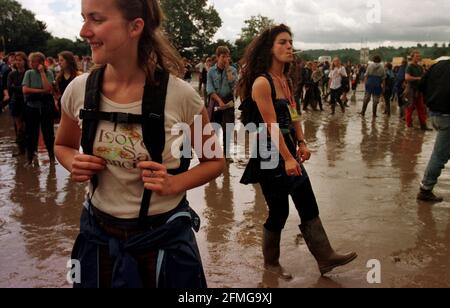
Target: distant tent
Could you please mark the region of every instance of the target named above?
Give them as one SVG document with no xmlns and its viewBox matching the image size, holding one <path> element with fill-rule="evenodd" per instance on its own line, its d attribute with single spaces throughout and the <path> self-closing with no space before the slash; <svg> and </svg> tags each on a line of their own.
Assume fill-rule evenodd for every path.
<svg viewBox="0 0 450 308">
<path fill-rule="evenodd" d="M 433 61 L 438 62 L 443 61 L 450 60 L 450 56 L 443 56 L 441 57 L 436 59 Z"/>
</svg>

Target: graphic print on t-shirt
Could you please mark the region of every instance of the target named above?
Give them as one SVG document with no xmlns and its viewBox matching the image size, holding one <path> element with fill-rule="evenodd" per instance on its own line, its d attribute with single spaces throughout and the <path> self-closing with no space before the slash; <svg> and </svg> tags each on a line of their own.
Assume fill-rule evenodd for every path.
<svg viewBox="0 0 450 308">
<path fill-rule="evenodd" d="M 97 133 L 96 140 L 94 144 L 94 155 L 103 158 L 107 163 L 109 165 L 129 170 L 136 169 L 139 162 L 144 161 L 149 161 L 150 158 L 143 141 L 142 130 L 140 125 L 111 125 L 100 125 L 99 131 Z"/>
</svg>

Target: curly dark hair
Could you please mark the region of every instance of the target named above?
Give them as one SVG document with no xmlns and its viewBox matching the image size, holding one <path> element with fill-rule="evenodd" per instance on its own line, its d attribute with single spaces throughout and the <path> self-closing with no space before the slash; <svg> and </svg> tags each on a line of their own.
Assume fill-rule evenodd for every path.
<svg viewBox="0 0 450 308">
<path fill-rule="evenodd" d="M 282 33 L 288 33 L 292 35 L 290 28 L 283 24 L 271 27 L 262 32 L 257 38 L 255 38 L 247 48 L 244 56 L 240 62 L 242 68 L 241 73 L 241 77 L 238 83 L 237 92 L 241 99 L 243 100 L 251 96 L 253 84 L 257 78 L 263 74 L 267 73 L 272 64 L 273 57 L 272 50 L 277 36 Z M 290 64 L 286 64 L 284 71 L 287 75 L 290 69 Z"/>
</svg>

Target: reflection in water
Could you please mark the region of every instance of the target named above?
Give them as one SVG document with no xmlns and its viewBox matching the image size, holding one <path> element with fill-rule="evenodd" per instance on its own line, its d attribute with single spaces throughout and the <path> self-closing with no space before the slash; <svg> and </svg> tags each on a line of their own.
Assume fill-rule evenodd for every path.
<svg viewBox="0 0 450 308">
<path fill-rule="evenodd" d="M 325 134 L 326 142 L 326 146 L 327 158 L 329 167 L 335 167 L 337 162 L 342 159 L 342 155 L 345 150 L 346 146 L 345 139 L 347 131 L 347 124 L 345 119 L 336 117 L 331 117 L 328 122 L 324 125 L 323 129 Z"/>
<path fill-rule="evenodd" d="M 450 230 L 449 215 L 448 210 L 446 217 L 440 217 L 443 209 L 436 209 L 436 214 L 439 214 L 438 222 L 433 216 L 433 207 L 425 203 L 419 202 L 417 213 L 419 226 L 416 236 L 415 246 L 410 248 L 392 253 L 393 262 L 399 267 L 407 268 L 409 272 L 414 271 L 414 275 L 406 275 L 407 283 L 406 287 L 431 287 L 433 288 L 450 287 L 450 264 L 448 260 L 450 253 Z"/>
<path fill-rule="evenodd" d="M 304 136 L 308 143 L 314 144 L 318 141 L 317 134 L 321 124 L 320 118 L 315 117 L 311 118 L 312 117 L 308 117 L 303 121 L 304 127 Z"/>
<path fill-rule="evenodd" d="M 262 233 L 263 225 L 267 216 L 267 208 L 265 200 L 262 192 L 259 185 L 247 186 L 247 190 L 251 188 L 254 192 L 254 197 L 251 202 L 247 203 L 243 213 L 244 217 L 244 222 L 241 229 L 238 234 L 238 240 L 241 245 L 246 248 L 251 247 L 257 247 L 258 254 L 260 252 L 260 248 L 262 239 Z"/>
<path fill-rule="evenodd" d="M 205 188 L 205 194 L 206 208 L 204 214 L 207 221 L 206 226 L 206 238 L 208 243 L 210 256 L 213 262 L 216 263 L 225 262 L 221 259 L 225 256 L 224 252 L 228 243 L 230 242 L 234 220 L 233 201 L 233 192 L 231 187 L 229 167 L 228 169 L 227 167 L 222 177 L 210 182 Z M 217 183 L 218 181 L 222 181 L 222 185 L 220 188 Z"/>
<path fill-rule="evenodd" d="M 384 118 L 381 130 L 378 129 L 379 125 L 376 121 L 371 121 L 370 130 L 368 126 L 367 121 L 364 117 L 361 121 L 361 131 L 362 139 L 360 147 L 361 155 L 363 160 L 366 164 L 368 168 L 372 169 L 378 166 L 375 164 L 385 161 L 387 162 L 388 154 L 388 149 L 391 141 L 390 140 L 391 133 L 389 127 L 390 127 L 388 118 Z"/>
<path fill-rule="evenodd" d="M 16 217 L 22 226 L 23 234 L 27 251 L 29 255 L 41 260 L 45 260 L 55 255 L 68 257 L 68 253 L 71 247 L 70 243 L 74 238 L 77 226 L 76 221 L 67 210 L 68 207 L 60 206 L 56 203 L 57 185 L 56 171 L 55 166 L 43 166 L 34 169 L 26 168 L 19 163 L 16 167 L 15 186 L 11 192 L 11 200 L 21 206 L 18 210 Z M 76 196 L 69 196 L 73 198 Z"/>
<path fill-rule="evenodd" d="M 419 156 L 422 152 L 422 148 L 424 141 L 425 133 L 414 130 L 405 130 L 403 125 L 399 124 L 392 142 L 391 141 L 392 167 L 398 169 L 400 175 L 400 179 L 401 189 L 402 189 L 410 185 L 417 180 L 418 173 L 416 172 L 416 168 Z"/>
</svg>

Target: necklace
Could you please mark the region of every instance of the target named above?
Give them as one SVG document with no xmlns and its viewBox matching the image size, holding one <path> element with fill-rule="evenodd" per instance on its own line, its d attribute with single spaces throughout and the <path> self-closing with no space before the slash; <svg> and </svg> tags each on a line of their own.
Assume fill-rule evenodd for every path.
<svg viewBox="0 0 450 308">
<path fill-rule="evenodd" d="M 295 108 L 296 106 L 291 90 L 287 83 L 283 78 L 272 73 L 270 74 L 278 81 L 282 88 L 284 94 L 286 98 L 289 102 L 291 106 Z"/>
</svg>

